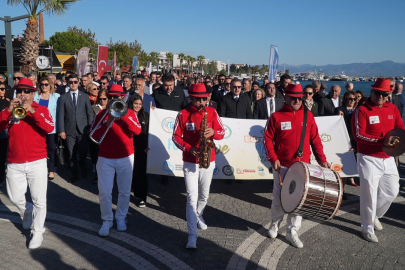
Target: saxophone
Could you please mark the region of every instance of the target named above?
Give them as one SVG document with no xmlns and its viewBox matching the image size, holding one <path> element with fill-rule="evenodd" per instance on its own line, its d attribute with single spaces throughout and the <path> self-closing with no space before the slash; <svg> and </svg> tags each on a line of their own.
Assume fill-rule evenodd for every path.
<svg viewBox="0 0 405 270">
<path fill-rule="evenodd" d="M 205 138 L 204 134 L 207 128 L 207 112 L 204 105 L 202 108 L 204 111 L 204 115 L 203 119 L 201 123 L 200 135 L 199 148 L 200 150 L 198 159 L 199 163 L 199 167 L 207 169 L 210 165 L 211 159 L 212 148 L 216 148 L 214 142 L 209 139 Z"/>
</svg>

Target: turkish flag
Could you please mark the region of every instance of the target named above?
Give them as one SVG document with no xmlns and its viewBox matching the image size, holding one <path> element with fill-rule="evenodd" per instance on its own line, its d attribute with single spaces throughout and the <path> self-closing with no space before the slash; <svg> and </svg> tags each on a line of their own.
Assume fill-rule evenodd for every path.
<svg viewBox="0 0 405 270">
<path fill-rule="evenodd" d="M 98 55 L 97 66 L 97 70 L 99 74 L 99 77 L 103 76 L 106 71 L 107 71 L 108 59 L 108 53 L 109 47 L 107 46 L 103 46 L 99 45 L 98 48 Z"/>
</svg>

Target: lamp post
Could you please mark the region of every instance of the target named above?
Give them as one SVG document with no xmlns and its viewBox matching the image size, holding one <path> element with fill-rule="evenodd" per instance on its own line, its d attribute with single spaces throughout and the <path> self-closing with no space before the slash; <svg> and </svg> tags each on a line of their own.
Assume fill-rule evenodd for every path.
<svg viewBox="0 0 405 270">
<path fill-rule="evenodd" d="M 12 78 L 14 72 L 13 65 L 13 52 L 12 41 L 11 26 L 11 22 L 18 20 L 29 18 L 31 16 L 29 14 L 25 15 L 19 16 L 11 18 L 10 16 L 0 17 L 0 20 L 4 21 L 5 25 L 5 29 L 6 47 L 7 69 L 8 75 L 8 83 L 11 87 L 14 86 L 14 82 Z"/>
</svg>

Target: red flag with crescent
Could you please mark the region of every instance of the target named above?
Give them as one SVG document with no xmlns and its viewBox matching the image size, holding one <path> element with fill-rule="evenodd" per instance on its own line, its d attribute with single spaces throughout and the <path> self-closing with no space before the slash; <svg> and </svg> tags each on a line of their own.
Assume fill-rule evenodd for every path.
<svg viewBox="0 0 405 270">
<path fill-rule="evenodd" d="M 108 60 L 108 53 L 109 47 L 107 46 L 103 46 L 99 45 L 98 47 L 98 51 L 97 70 L 99 74 L 99 77 L 103 76 L 106 71 L 109 71 L 107 70 Z"/>
</svg>

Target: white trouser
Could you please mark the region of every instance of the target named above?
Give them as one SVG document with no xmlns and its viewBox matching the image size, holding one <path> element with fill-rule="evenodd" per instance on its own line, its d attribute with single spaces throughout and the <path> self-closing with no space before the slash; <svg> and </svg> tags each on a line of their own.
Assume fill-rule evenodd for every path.
<svg viewBox="0 0 405 270">
<path fill-rule="evenodd" d="M 364 233 L 374 234 L 374 218 L 381 218 L 388 210 L 392 202 L 396 197 L 399 191 L 399 176 L 394 157 L 391 157 L 387 159 L 374 157 L 361 154 L 357 154 L 358 171 L 360 180 L 360 187 L 361 191 L 360 196 L 360 204 L 361 226 Z"/>
<path fill-rule="evenodd" d="M 111 159 L 98 156 L 98 161 L 96 166 L 97 170 L 98 179 L 99 199 L 100 203 L 101 217 L 103 221 L 113 221 L 112 202 L 112 191 L 114 183 L 115 172 L 117 174 L 118 198 L 117 207 L 115 215 L 115 219 L 119 220 L 121 219 L 125 219 L 129 208 L 130 197 L 134 160 L 134 154 L 127 157 L 118 159 Z"/>
<path fill-rule="evenodd" d="M 215 167 L 215 161 L 212 161 L 208 169 L 199 168 L 199 164 L 184 162 L 183 167 L 184 176 L 187 194 L 187 198 L 186 213 L 188 232 L 190 236 L 198 236 L 197 229 L 197 218 L 203 215 L 203 212 L 208 200 L 210 187 L 213 175 L 213 171 Z"/>
<path fill-rule="evenodd" d="M 272 223 L 277 222 L 279 226 L 284 217 L 285 213 L 281 205 L 281 187 L 279 183 L 279 177 L 277 171 L 273 169 L 273 175 L 274 179 L 273 188 L 273 199 L 271 209 Z M 301 226 L 302 216 L 295 214 L 287 214 L 287 232 L 291 232 L 291 230 L 298 231 Z M 281 177 L 284 178 L 285 174 L 286 174 L 289 168 L 282 166 L 280 170 Z"/>
<path fill-rule="evenodd" d="M 45 231 L 44 226 L 47 209 L 47 201 L 46 197 L 47 193 L 47 187 L 48 181 L 47 159 L 46 158 L 35 161 L 23 163 L 12 163 L 7 165 L 7 189 L 10 200 L 18 207 L 21 212 L 33 213 L 33 231 L 42 233 Z M 26 201 L 27 186 L 29 186 L 33 204 Z"/>
</svg>

